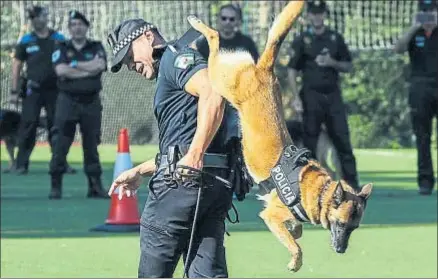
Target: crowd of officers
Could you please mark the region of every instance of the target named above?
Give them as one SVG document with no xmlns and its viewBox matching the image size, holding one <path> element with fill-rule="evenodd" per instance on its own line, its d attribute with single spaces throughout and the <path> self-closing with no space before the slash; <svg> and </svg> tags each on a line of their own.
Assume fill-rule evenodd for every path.
<svg viewBox="0 0 438 279">
<path fill-rule="evenodd" d="M 101 177 L 102 171 L 97 147 L 100 142 L 102 107 L 99 94 L 102 88 L 101 76 L 107 65 L 106 54 L 101 42 L 89 39 L 86 34 L 90 25 L 85 16 L 77 11 L 70 11 L 68 19 L 68 29 L 71 37 L 67 41 L 62 34 L 47 27 L 48 12 L 38 5 L 28 10 L 28 16 L 32 23 L 33 31 L 21 37 L 16 47 L 13 65 L 11 101 L 23 96 L 22 119 L 16 169 L 17 174 L 24 174 L 28 171 L 30 155 L 35 144 L 35 135 L 40 111 L 43 106 L 47 114 L 49 141 L 53 153 L 50 164 L 51 188 L 49 199 L 60 199 L 62 195 L 62 180 L 64 173 L 75 173 L 65 160 L 75 135 L 76 125 L 80 125 L 84 157 L 84 169 L 89 183 L 88 198 L 104 198 L 108 196 L 102 185 Z M 360 187 L 351 143 L 345 107 L 342 97 L 339 74 L 352 71 L 352 57 L 342 35 L 327 26 L 324 21 L 329 13 L 325 1 L 310 1 L 307 8 L 307 29 L 295 38 L 289 50 L 288 79 L 295 97 L 294 103 L 302 108 L 304 144 L 315 154 L 318 139 L 323 124 L 337 151 L 341 165 L 343 178 L 353 187 Z M 436 25 L 437 1 L 419 0 L 419 12 L 413 21 L 413 25 L 394 46 L 397 53 L 409 52 L 411 66 L 409 101 L 413 130 L 416 137 L 418 156 L 418 185 L 420 194 L 431 194 L 435 182 L 431 152 L 432 119 L 438 114 L 437 56 L 438 52 L 438 29 Z M 248 51 L 257 62 L 259 56 L 256 45 L 251 38 L 241 33 L 242 12 L 238 6 L 229 4 L 221 7 L 217 17 L 221 48 L 230 50 L 243 49 Z M 225 113 L 230 121 L 224 138 L 239 137 L 237 111 L 227 103 Z M 24 90 L 19 90 L 19 78 L 23 63 L 26 63 L 26 85 Z M 197 48 L 203 57 L 208 59 L 208 44 L 203 40 L 197 42 Z M 302 86 L 298 89 L 297 78 L 302 75 Z M 435 13 L 435 22 L 430 21 Z"/>
<path fill-rule="evenodd" d="M 42 106 L 46 111 L 48 136 L 52 157 L 50 163 L 51 189 L 49 199 L 62 199 L 62 182 L 64 173 L 76 173 L 67 163 L 66 158 L 76 132 L 76 126 L 79 125 L 82 138 L 84 161 L 84 170 L 88 179 L 88 198 L 108 198 L 108 193 L 103 189 L 101 177 L 102 171 L 97 148 L 100 142 L 102 107 L 99 94 L 102 88 L 102 73 L 107 69 L 106 54 L 101 42 L 87 38 L 87 33 L 90 23 L 84 15 L 77 11 L 70 11 L 68 17 L 68 28 L 70 35 L 69 41 L 59 32 L 48 27 L 48 11 L 40 6 L 32 6 L 27 12 L 33 30 L 19 39 L 15 49 L 12 70 L 12 85 L 10 97 L 10 101 L 15 103 L 19 97 L 23 98 L 16 164 L 14 169 L 15 173 L 23 175 L 28 173 L 30 155 L 34 147 L 37 127 Z M 23 76 L 21 72 L 24 62 L 27 70 Z M 24 85 L 20 87 L 20 79 Z"/>
</svg>

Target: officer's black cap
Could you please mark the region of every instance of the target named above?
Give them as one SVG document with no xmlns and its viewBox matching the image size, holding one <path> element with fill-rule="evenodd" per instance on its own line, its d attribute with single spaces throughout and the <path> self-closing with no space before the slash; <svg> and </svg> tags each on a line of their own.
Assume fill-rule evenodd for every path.
<svg viewBox="0 0 438 279">
<path fill-rule="evenodd" d="M 328 11 L 327 5 L 325 1 L 319 0 L 313 0 L 307 2 L 308 7 L 308 12 L 314 14 L 319 14 Z"/>
<path fill-rule="evenodd" d="M 47 10 L 43 7 L 36 5 L 27 9 L 27 14 L 29 19 L 33 19 L 40 16 L 44 14 L 47 14 Z"/>
<path fill-rule="evenodd" d="M 418 10 L 421 11 L 428 11 L 432 10 L 437 9 L 438 5 L 438 0 L 418 0 Z"/>
<path fill-rule="evenodd" d="M 90 23 L 85 16 L 81 13 L 75 10 L 71 10 L 70 12 L 69 10 L 69 16 L 68 18 L 69 24 L 71 20 L 76 19 L 82 20 L 87 27 L 89 27 Z"/>
<path fill-rule="evenodd" d="M 128 52 L 132 42 L 140 36 L 145 32 L 150 30 L 157 29 L 153 24 L 147 22 L 142 19 L 133 19 L 124 21 L 120 24 L 108 35 L 107 39 L 108 43 L 111 47 L 113 55 L 113 59 L 111 63 L 111 72 L 118 72 L 122 65 L 122 61 Z"/>
</svg>

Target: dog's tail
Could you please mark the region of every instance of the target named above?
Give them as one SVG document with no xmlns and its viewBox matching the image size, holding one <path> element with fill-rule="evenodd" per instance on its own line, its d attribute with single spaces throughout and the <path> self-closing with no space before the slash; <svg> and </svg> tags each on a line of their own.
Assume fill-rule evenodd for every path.
<svg viewBox="0 0 438 279">
<path fill-rule="evenodd" d="M 267 69 L 272 69 L 274 65 L 275 60 L 278 54 L 280 47 L 293 23 L 300 13 L 304 5 L 305 1 L 299 0 L 301 1 L 290 1 L 276 19 L 273 24 L 269 32 L 268 37 L 267 43 L 265 49 L 260 58 L 257 64 L 257 67 Z"/>
</svg>

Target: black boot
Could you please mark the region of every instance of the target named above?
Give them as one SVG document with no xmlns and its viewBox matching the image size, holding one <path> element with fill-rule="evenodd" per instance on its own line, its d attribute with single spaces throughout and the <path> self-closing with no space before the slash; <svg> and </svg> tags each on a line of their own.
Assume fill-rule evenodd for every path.
<svg viewBox="0 0 438 279">
<path fill-rule="evenodd" d="M 62 197 L 62 175 L 57 174 L 55 175 L 51 175 L 51 190 L 49 195 L 49 199 L 61 199 Z"/>
<path fill-rule="evenodd" d="M 88 176 L 88 182 L 89 190 L 88 188 L 87 198 L 109 199 L 110 198 L 106 190 L 103 188 L 102 183 L 100 176 Z"/>
</svg>

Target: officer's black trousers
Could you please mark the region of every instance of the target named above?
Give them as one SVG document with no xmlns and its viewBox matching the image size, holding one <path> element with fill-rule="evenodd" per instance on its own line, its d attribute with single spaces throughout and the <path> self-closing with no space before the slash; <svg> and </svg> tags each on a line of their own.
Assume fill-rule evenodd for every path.
<svg viewBox="0 0 438 279">
<path fill-rule="evenodd" d="M 312 151 L 314 158 L 316 158 L 316 150 L 318 139 L 323 122 L 327 127 L 327 131 L 338 153 L 342 167 L 343 179 L 347 181 L 352 187 L 358 187 L 356 164 L 355 158 L 353 154 L 352 149 L 346 113 L 340 90 L 336 89 L 329 93 L 323 94 L 313 90 L 307 89 L 300 92 L 303 107 L 304 143 L 307 148 Z"/>
<path fill-rule="evenodd" d="M 50 146 L 52 147 L 52 140 L 53 136 L 52 129 L 54 121 L 55 107 L 57 95 L 57 90 L 46 90 L 42 89 L 37 91 L 33 89 L 23 100 L 20 126 L 19 130 L 18 151 L 16 164 L 17 168 L 23 168 L 28 169 L 29 159 L 35 145 L 36 137 L 36 132 L 39 122 L 41 108 L 44 107 L 46 113 L 47 123 L 47 127 L 49 138 L 48 138 Z"/>
<path fill-rule="evenodd" d="M 433 118 L 438 115 L 438 87 L 436 82 L 425 80 L 427 79 L 418 79 L 412 81 L 409 94 L 409 103 L 411 110 L 411 121 L 416 140 L 417 151 L 418 183 L 420 187 L 429 188 L 433 188 L 434 183 L 435 181 L 431 153 L 431 139 Z M 437 135 L 438 133 L 438 122 L 437 124 Z"/>
<path fill-rule="evenodd" d="M 70 147 L 74 139 L 77 124 L 79 124 L 82 137 L 83 152 L 84 158 L 84 172 L 90 176 L 100 176 L 102 172 L 97 146 L 100 144 L 102 109 L 101 102 L 98 95 L 89 102 L 77 101 L 70 96 L 60 92 L 56 105 L 56 117 L 54 125 L 53 141 L 54 145 L 50 165 L 50 172 L 52 175 L 63 174 L 66 170 L 66 158 Z"/>
<path fill-rule="evenodd" d="M 140 238 L 140 244 L 141 252 L 138 273 L 138 278 L 171 278 L 181 256 L 189 261 L 188 276 L 192 278 L 210 277 L 215 278 L 223 278 L 228 277 L 224 243 L 225 225 L 224 221 L 232 202 L 232 191 L 224 186 L 221 182 L 207 178 L 202 185 L 208 185 L 202 192 L 199 208 L 199 213 L 194 234 L 193 250 L 187 258 L 188 246 L 196 204 L 199 184 L 195 182 L 186 182 L 178 186 L 174 181 L 167 185 L 163 179 L 163 169 L 159 169 L 149 183 L 150 191 L 141 219 Z M 226 170 L 212 169 L 206 169 L 210 172 L 225 178 L 227 177 Z"/>
</svg>

